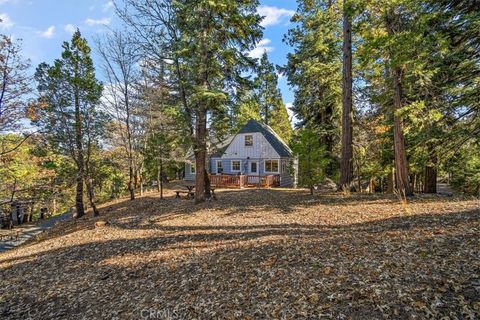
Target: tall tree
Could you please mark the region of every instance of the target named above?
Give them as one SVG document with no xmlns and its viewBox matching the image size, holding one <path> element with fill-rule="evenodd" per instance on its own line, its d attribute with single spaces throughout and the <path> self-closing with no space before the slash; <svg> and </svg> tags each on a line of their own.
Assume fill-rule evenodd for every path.
<svg viewBox="0 0 480 320">
<path fill-rule="evenodd" d="M 352 68 L 352 16 L 351 7 L 349 1 L 343 0 L 343 71 L 342 106 L 342 150 L 340 176 L 340 186 L 349 188 L 353 178 L 353 130 L 352 126 L 353 110 L 353 91 Z"/>
<path fill-rule="evenodd" d="M 97 39 L 97 49 L 102 60 L 102 68 L 109 83 L 106 87 L 103 103 L 104 107 L 114 120 L 115 124 L 116 132 L 120 138 L 121 143 L 127 155 L 128 167 L 128 180 L 127 187 L 129 191 L 131 200 L 135 200 L 135 189 L 134 185 L 135 171 L 137 167 L 135 160 L 135 123 L 139 123 L 134 120 L 135 114 L 135 101 L 138 89 L 139 75 L 138 64 L 142 56 L 137 44 L 134 40 L 128 33 L 119 31 L 113 31 L 101 39 Z"/>
<path fill-rule="evenodd" d="M 102 85 L 95 79 L 95 71 L 90 54 L 90 48 L 78 29 L 73 35 L 70 42 L 64 42 L 63 47 L 62 57 L 56 60 L 52 66 L 44 63 L 38 66 L 35 76 L 38 83 L 38 89 L 40 96 L 34 123 L 43 128 L 52 144 L 61 152 L 71 157 L 76 165 L 76 206 L 77 218 L 84 215 L 84 185 L 87 181 L 87 193 L 95 215 L 98 215 L 93 196 L 92 182 L 85 179 L 90 179 L 88 174 L 91 149 L 104 131 L 103 126 L 105 122 L 104 115 L 96 109 L 102 93 Z"/>
<path fill-rule="evenodd" d="M 30 66 L 30 62 L 22 57 L 20 44 L 8 36 L 0 34 L 0 134 L 21 129 L 21 119 L 25 117 L 25 109 L 26 105 L 25 100 L 26 94 L 30 91 L 31 77 L 26 73 Z M 16 140 L 17 144 L 13 145 L 8 143 L 0 143 L 0 156 L 13 151 L 21 145 L 31 135 L 27 134 L 20 140 Z"/>
<path fill-rule="evenodd" d="M 290 140 L 293 132 L 290 123 L 287 110 L 282 98 L 280 90 L 278 88 L 278 77 L 273 64 L 269 62 L 267 53 L 265 51 L 260 60 L 255 81 L 256 87 L 256 96 L 259 106 L 259 111 L 262 121 L 266 124 L 272 127 L 273 130 L 279 134 L 281 138 L 287 142 Z"/>
<path fill-rule="evenodd" d="M 295 27 L 290 29 L 284 41 L 294 48 L 294 52 L 288 54 L 288 63 L 282 70 L 287 76 L 289 84 L 293 87 L 295 98 L 293 105 L 293 110 L 299 122 L 296 126 L 312 129 L 317 133 L 320 144 L 325 145 L 329 164 L 326 168 L 326 175 L 330 177 L 336 176 L 338 159 L 335 149 L 338 141 L 339 132 L 338 117 L 341 112 L 341 48 L 340 7 L 338 2 L 319 0 L 312 1 L 300 0 L 296 14 L 292 17 Z"/>
</svg>

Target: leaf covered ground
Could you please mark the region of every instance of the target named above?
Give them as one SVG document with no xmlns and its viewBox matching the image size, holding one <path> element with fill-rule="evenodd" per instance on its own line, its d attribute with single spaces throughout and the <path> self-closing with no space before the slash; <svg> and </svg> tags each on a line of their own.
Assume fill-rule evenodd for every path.
<svg viewBox="0 0 480 320">
<path fill-rule="evenodd" d="M 87 217 L 62 223 L 37 240 L 14 250 L 0 254 L 0 318 L 6 319 L 321 319 L 480 319 L 480 203 L 478 199 L 432 196 L 417 196 L 406 206 L 393 197 L 382 195 L 362 195 L 318 194 L 312 197 L 303 190 L 218 190 L 218 200 L 195 206 L 191 200 L 168 198 L 162 201 L 154 193 L 133 201 L 123 200 L 103 205 L 100 218 Z M 95 227 L 96 220 L 108 221 L 108 225 Z"/>
</svg>

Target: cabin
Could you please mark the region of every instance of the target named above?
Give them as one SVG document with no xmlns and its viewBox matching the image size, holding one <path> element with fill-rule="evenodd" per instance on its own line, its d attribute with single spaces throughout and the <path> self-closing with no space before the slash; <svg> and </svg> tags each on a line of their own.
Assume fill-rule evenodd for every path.
<svg viewBox="0 0 480 320">
<path fill-rule="evenodd" d="M 252 119 L 248 121 L 246 125 L 241 128 L 238 133 L 210 153 L 208 159 L 207 171 L 209 175 L 211 184 L 218 187 L 294 187 L 296 183 L 296 162 L 292 151 L 284 141 L 267 125 Z M 194 181 L 196 172 L 194 156 L 190 155 L 185 164 L 185 180 Z"/>
</svg>

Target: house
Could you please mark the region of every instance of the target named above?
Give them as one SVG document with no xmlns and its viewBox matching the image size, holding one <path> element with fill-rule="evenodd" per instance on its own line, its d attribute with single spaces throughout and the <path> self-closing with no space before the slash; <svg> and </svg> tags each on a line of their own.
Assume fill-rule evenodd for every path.
<svg viewBox="0 0 480 320">
<path fill-rule="evenodd" d="M 210 178 L 212 185 L 220 185 L 225 186 L 229 185 L 241 187 L 260 185 L 269 187 L 272 186 L 293 187 L 295 184 L 295 163 L 292 151 L 287 145 L 269 126 L 254 120 L 250 120 L 237 134 L 224 145 L 209 155 L 207 171 L 210 173 Z M 191 181 L 195 180 L 195 158 L 192 156 L 187 159 L 185 167 L 185 180 Z"/>
</svg>

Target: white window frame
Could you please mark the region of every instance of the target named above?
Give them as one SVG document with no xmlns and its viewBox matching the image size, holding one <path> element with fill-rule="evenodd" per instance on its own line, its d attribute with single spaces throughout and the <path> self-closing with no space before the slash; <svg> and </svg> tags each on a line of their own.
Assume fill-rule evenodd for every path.
<svg viewBox="0 0 480 320">
<path fill-rule="evenodd" d="M 249 134 L 248 134 L 244 136 L 244 146 L 247 147 L 253 147 L 253 135 Z M 251 137 L 251 145 L 247 145 L 246 143 L 247 141 L 247 137 Z"/>
<path fill-rule="evenodd" d="M 196 174 L 196 168 L 194 163 L 190 163 L 190 174 Z"/>
<path fill-rule="evenodd" d="M 241 160 L 231 160 L 231 172 L 241 172 Z M 234 167 L 233 164 L 234 162 L 238 162 L 239 164 L 239 169 L 237 170 L 232 167 Z"/>
<path fill-rule="evenodd" d="M 264 172 L 267 173 L 278 173 L 276 174 L 280 173 L 280 164 L 279 159 L 265 159 L 264 162 Z M 277 163 L 277 171 L 267 171 L 266 162 L 268 161 L 276 161 Z"/>
<path fill-rule="evenodd" d="M 223 172 L 223 164 L 222 160 L 216 160 L 216 173 L 218 174 L 222 174 Z M 221 164 L 222 172 L 219 172 L 218 170 L 219 166 L 219 162 Z"/>
</svg>

